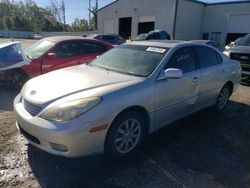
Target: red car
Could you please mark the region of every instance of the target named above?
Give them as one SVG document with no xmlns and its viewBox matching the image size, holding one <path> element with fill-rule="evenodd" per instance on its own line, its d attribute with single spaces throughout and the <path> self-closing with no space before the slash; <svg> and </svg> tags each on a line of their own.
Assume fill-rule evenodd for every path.
<svg viewBox="0 0 250 188">
<path fill-rule="evenodd" d="M 17 69 L 6 71 L 7 80 L 12 81 L 8 83 L 10 87 L 20 88 L 23 83 L 30 78 L 52 71 L 62 68 L 91 62 L 94 59 L 98 56 L 113 48 L 113 46 L 104 42 L 97 40 L 88 39 L 81 37 L 74 37 L 62 36 L 58 37 L 50 37 L 42 39 L 38 41 L 23 51 L 31 60 L 31 62 L 29 65 L 25 65 Z"/>
</svg>

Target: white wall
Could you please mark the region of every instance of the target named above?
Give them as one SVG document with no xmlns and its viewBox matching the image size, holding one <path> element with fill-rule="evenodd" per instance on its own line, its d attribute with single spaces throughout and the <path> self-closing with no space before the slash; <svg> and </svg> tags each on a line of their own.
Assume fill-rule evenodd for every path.
<svg viewBox="0 0 250 188">
<path fill-rule="evenodd" d="M 203 33 L 207 33 L 208 32 L 211 36 L 213 31 L 214 32 L 221 32 L 221 39 L 220 43 L 225 44 L 226 36 L 227 35 L 229 26 L 230 20 L 231 15 L 249 15 L 250 13 L 250 2 L 248 3 L 244 3 L 222 4 L 205 6 L 204 9 L 204 14 L 202 27 L 202 31 Z M 236 25 L 235 25 L 235 27 L 240 27 Z"/>
<path fill-rule="evenodd" d="M 104 24 L 104 20 L 110 19 L 114 19 L 114 33 L 118 35 L 119 29 L 119 18 L 128 17 L 132 17 L 132 38 L 136 37 L 138 32 L 138 24 L 140 16 L 155 16 L 155 28 L 160 29 L 166 29 L 171 35 L 173 28 L 174 15 L 175 7 L 174 9 L 175 4 L 175 0 L 120 0 L 98 11 L 98 32 L 103 33 Z"/>
<path fill-rule="evenodd" d="M 203 14 L 203 10 L 204 6 L 203 4 L 190 1 L 186 0 L 179 0 L 178 7 L 176 25 L 176 31 L 175 38 L 180 40 L 184 40 L 197 39 L 201 38 L 201 29 Z"/>
</svg>

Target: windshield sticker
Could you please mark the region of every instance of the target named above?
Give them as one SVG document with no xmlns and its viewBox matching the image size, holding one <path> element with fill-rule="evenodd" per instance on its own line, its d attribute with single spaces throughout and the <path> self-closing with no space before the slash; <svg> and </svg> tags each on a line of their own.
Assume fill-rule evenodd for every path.
<svg viewBox="0 0 250 188">
<path fill-rule="evenodd" d="M 167 50 L 166 49 L 153 47 L 149 47 L 149 49 L 148 47 L 146 51 L 159 53 L 163 53 Z"/>
</svg>

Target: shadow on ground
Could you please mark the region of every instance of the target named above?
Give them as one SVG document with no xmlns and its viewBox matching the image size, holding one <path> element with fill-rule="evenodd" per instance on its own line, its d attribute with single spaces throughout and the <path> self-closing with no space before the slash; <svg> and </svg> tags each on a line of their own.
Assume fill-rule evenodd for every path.
<svg viewBox="0 0 250 188">
<path fill-rule="evenodd" d="M 4 89 L 0 87 L 0 112 L 1 110 L 4 111 L 12 111 L 13 109 L 13 102 L 15 98 L 19 92 L 17 91 L 7 91 Z"/>
<path fill-rule="evenodd" d="M 249 118 L 250 110 L 250 106 L 243 104 L 231 101 L 226 111 L 222 113 L 218 113 L 210 109 L 202 111 L 175 123 L 165 128 L 150 136 L 147 140 L 136 152 L 124 159 L 112 161 L 102 156 L 91 157 L 78 159 L 69 159 L 53 156 L 37 149 L 29 144 L 28 151 L 28 158 L 30 166 L 41 187 L 146 187 L 224 187 L 246 187 L 250 185 L 248 178 L 250 171 L 250 136 L 250 123 Z"/>
</svg>

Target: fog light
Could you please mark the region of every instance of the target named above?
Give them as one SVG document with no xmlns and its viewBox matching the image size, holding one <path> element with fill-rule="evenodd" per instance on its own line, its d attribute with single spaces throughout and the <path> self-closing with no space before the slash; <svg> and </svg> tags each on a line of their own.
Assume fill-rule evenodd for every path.
<svg viewBox="0 0 250 188">
<path fill-rule="evenodd" d="M 53 143 L 50 143 L 51 148 L 52 148 L 58 151 L 63 152 L 67 152 L 68 150 L 69 149 L 65 146 L 60 144 Z"/>
</svg>

